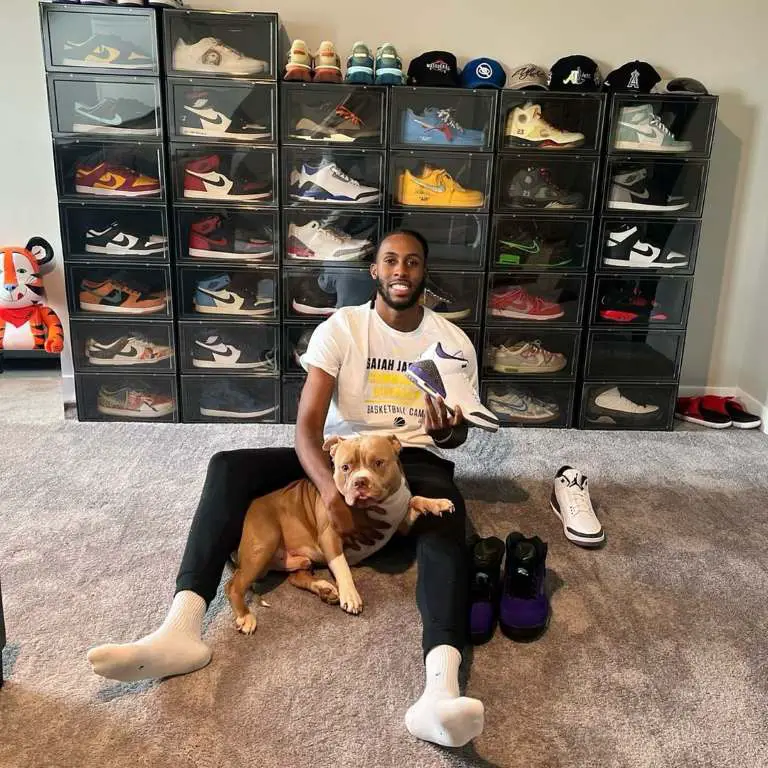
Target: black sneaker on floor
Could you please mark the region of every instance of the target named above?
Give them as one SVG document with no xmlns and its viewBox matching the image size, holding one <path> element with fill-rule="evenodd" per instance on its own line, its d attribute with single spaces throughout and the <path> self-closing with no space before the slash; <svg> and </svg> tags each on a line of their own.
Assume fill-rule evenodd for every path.
<svg viewBox="0 0 768 768">
<path fill-rule="evenodd" d="M 470 640 L 475 645 L 480 645 L 489 641 L 494 633 L 498 618 L 498 605 L 501 576 L 501 565 L 504 554 L 504 542 L 495 536 L 484 538 L 475 535 L 469 540 L 470 574 Z"/>
</svg>

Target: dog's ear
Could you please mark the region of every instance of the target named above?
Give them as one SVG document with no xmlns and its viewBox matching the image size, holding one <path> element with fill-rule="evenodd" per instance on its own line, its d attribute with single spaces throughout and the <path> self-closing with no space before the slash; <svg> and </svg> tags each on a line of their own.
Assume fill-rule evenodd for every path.
<svg viewBox="0 0 768 768">
<path fill-rule="evenodd" d="M 331 459 L 333 459 L 339 443 L 345 439 L 339 436 L 335 435 L 325 439 L 322 448 L 325 451 L 329 452 Z"/>
<path fill-rule="evenodd" d="M 400 454 L 402 447 L 402 445 L 400 441 L 397 436 L 393 435 L 389 435 L 388 438 L 391 444 L 396 455 Z"/>
</svg>

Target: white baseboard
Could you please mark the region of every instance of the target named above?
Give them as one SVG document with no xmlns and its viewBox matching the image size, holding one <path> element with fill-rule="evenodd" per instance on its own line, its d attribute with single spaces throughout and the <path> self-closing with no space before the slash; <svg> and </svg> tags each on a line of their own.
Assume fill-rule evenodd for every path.
<svg viewBox="0 0 768 768">
<path fill-rule="evenodd" d="M 679 386 L 679 396 L 686 397 L 701 395 L 733 396 L 739 399 L 744 406 L 749 412 L 760 416 L 762 420 L 761 431 L 768 434 L 768 403 L 761 403 L 758 399 L 747 393 L 738 387 L 711 387 Z"/>
</svg>

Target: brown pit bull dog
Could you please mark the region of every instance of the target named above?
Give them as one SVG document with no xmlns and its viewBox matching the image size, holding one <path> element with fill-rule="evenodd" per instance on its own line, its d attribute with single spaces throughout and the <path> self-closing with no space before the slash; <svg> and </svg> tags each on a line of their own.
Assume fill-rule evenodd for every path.
<svg viewBox="0 0 768 768">
<path fill-rule="evenodd" d="M 355 587 L 349 565 L 354 565 L 385 545 L 396 531 L 406 534 L 420 514 L 440 515 L 455 510 L 451 500 L 411 496 L 399 458 L 401 444 L 395 435 L 344 439 L 336 436 L 327 439 L 323 446 L 334 461 L 334 483 L 349 506 L 368 509 L 388 525 L 379 532 L 384 536 L 371 545 L 358 544 L 358 548 L 344 548 L 342 539 L 331 526 L 327 510 L 315 486 L 307 479 L 302 479 L 252 502 L 247 512 L 237 555 L 237 567 L 225 590 L 234 611 L 238 630 L 245 634 L 254 633 L 257 621 L 245 602 L 245 594 L 254 581 L 270 570 L 290 571 L 289 581 L 297 587 L 311 591 L 327 603 L 339 604 L 347 613 L 358 614 L 362 610 L 363 602 Z M 312 576 L 312 564 L 327 564 L 338 585 Z"/>
</svg>

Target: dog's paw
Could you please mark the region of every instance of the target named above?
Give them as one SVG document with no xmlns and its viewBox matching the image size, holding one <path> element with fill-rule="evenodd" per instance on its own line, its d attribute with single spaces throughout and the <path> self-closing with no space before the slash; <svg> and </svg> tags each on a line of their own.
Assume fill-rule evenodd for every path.
<svg viewBox="0 0 768 768">
<path fill-rule="evenodd" d="M 322 601 L 328 604 L 333 605 L 339 604 L 340 600 L 338 591 L 335 585 L 326 580 L 318 580 L 312 584 L 312 591 L 319 596 Z"/>
<path fill-rule="evenodd" d="M 341 608 L 346 612 L 355 615 L 361 614 L 363 607 L 363 601 L 356 589 L 353 588 L 349 590 L 340 590 L 339 601 Z"/>
<path fill-rule="evenodd" d="M 236 617 L 236 626 L 238 631 L 247 635 L 253 634 L 256 630 L 257 626 L 257 620 L 253 613 L 249 612 L 243 616 Z"/>
<path fill-rule="evenodd" d="M 433 515 L 441 517 L 445 514 L 452 514 L 455 510 L 454 503 L 447 499 L 439 499 L 434 501 L 431 511 Z"/>
</svg>

